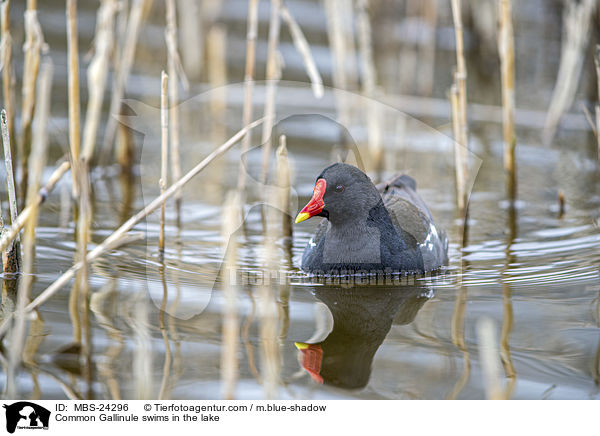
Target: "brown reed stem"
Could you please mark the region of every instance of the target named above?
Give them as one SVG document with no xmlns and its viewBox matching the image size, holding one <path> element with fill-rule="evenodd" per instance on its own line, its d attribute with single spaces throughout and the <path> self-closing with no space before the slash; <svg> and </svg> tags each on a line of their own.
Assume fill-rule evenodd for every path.
<svg viewBox="0 0 600 436">
<path fill-rule="evenodd" d="M 244 84 L 243 124 L 247 126 L 252 118 L 253 107 L 252 104 L 252 97 L 254 82 L 254 78 L 256 42 L 258 27 L 258 4 L 259 0 L 249 0 L 248 5 L 248 16 L 246 41 L 246 58 Z M 246 175 L 247 171 L 246 164 L 246 155 L 250 147 L 251 139 L 251 135 L 249 131 L 242 141 L 240 168 L 238 176 L 238 190 L 243 191 L 246 185 Z"/>
<path fill-rule="evenodd" d="M 270 6 L 271 10 L 268 41 L 268 53 L 266 71 L 266 92 L 264 112 L 265 122 L 263 126 L 261 143 L 263 147 L 262 154 L 262 163 L 261 182 L 265 184 L 268 176 L 272 145 L 272 132 L 274 121 L 276 89 L 276 82 L 281 78 L 281 69 L 277 49 L 279 41 L 280 25 L 280 0 L 271 0 Z"/>
<path fill-rule="evenodd" d="M 357 3 L 357 14 L 358 30 L 359 48 L 361 63 L 361 74 L 363 93 L 368 98 L 367 107 L 368 143 L 371 159 L 371 166 L 376 173 L 378 180 L 383 167 L 383 160 L 384 156 L 381 138 L 381 115 L 379 109 L 380 103 L 374 100 L 376 96 L 376 75 L 372 48 L 371 27 L 368 11 L 369 7 L 369 0 L 359 0 Z"/>
<path fill-rule="evenodd" d="M 426 38 L 426 42 L 421 46 L 419 63 L 418 68 L 418 86 L 419 94 L 423 96 L 430 96 L 433 91 L 435 72 L 435 66 L 436 44 L 437 40 L 436 36 L 436 32 L 438 17 L 438 9 L 437 0 L 426 0 L 422 2 L 423 12 L 423 19 L 424 25 L 428 27 L 425 32 Z"/>
<path fill-rule="evenodd" d="M 204 56 L 203 46 L 204 47 L 203 33 L 205 25 L 204 20 L 200 12 L 201 7 L 201 3 L 194 0 L 179 0 L 179 11 L 182 47 L 182 57 L 186 72 L 191 77 L 195 79 L 199 78 L 201 73 Z M 210 62 L 206 65 L 210 68 Z M 210 42 L 207 47 L 210 49 Z"/>
<path fill-rule="evenodd" d="M 238 299 L 237 274 L 237 259 L 238 254 L 237 231 L 241 225 L 240 196 L 239 192 L 232 191 L 228 194 L 223 209 L 224 213 L 222 229 L 224 260 L 225 258 L 222 280 L 222 287 L 225 300 L 225 309 L 223 314 L 221 364 L 221 377 L 223 388 L 223 397 L 228 400 L 234 399 L 239 370 L 239 361 L 238 357 L 239 341 Z"/>
<path fill-rule="evenodd" d="M 8 124 L 8 117 L 6 111 L 2 110 L 0 114 L 0 121 L 2 133 L 2 137 L 5 159 L 5 164 L 7 179 L 7 191 L 8 191 L 11 225 L 17 221 L 18 213 L 18 209 L 13 168 L 13 162 L 11 153 L 12 147 L 10 141 L 10 132 Z M 5 273 L 12 273 L 20 271 L 21 267 L 20 239 L 18 235 L 9 249 L 3 252 L 3 260 L 7 260 L 3 264 Z"/>
<path fill-rule="evenodd" d="M 23 242 L 23 275 L 20 280 L 15 315 L 15 324 L 12 331 L 11 340 L 11 350 L 7 375 L 7 398 L 16 398 L 17 390 L 15 377 L 19 365 L 21 361 L 26 327 L 26 307 L 33 281 L 35 257 L 35 237 L 38 214 L 37 199 L 42 173 L 46 163 L 47 147 L 47 127 L 49 116 L 52 73 L 52 64 L 48 62 L 42 65 L 39 87 L 36 104 L 35 124 L 33 130 L 32 153 L 37 158 L 30 161 L 29 181 L 27 195 L 27 204 L 34 208 L 26 224 Z"/>
<path fill-rule="evenodd" d="M 5 0 L 0 5 L 0 30 L 1 34 L 0 53 L 0 63 L 3 67 L 2 68 L 3 103 L 7 114 L 7 122 L 11 129 L 10 134 L 11 153 L 15 158 L 15 164 L 17 158 L 15 136 L 15 119 L 14 96 L 15 81 L 12 63 L 12 38 L 10 26 L 10 0 Z"/>
<path fill-rule="evenodd" d="M 170 136 L 170 149 L 172 180 L 178 180 L 181 176 L 179 122 L 179 99 L 178 90 L 179 80 L 183 81 L 186 90 L 189 85 L 182 68 L 177 46 L 177 28 L 175 0 L 166 0 L 166 20 L 167 24 L 165 32 L 165 37 L 168 50 L 168 74 L 171 79 L 169 82 L 169 94 L 170 104 L 169 115 L 170 128 L 169 132 Z M 175 198 L 176 217 L 177 225 L 181 223 L 181 190 L 176 193 Z"/>
<path fill-rule="evenodd" d="M 514 39 L 512 23 L 512 11 L 511 0 L 499 0 L 499 21 L 498 44 L 501 66 L 502 96 L 503 106 L 504 160 L 504 167 L 506 172 L 507 182 L 507 195 L 513 202 L 516 197 L 516 171 L 515 152 L 516 140 L 514 122 L 515 92 Z"/>
<path fill-rule="evenodd" d="M 232 147 L 245 135 L 247 131 L 261 124 L 264 119 L 259 119 L 243 128 L 239 131 L 226 142 L 212 152 L 178 181 L 172 184 L 164 193 L 157 197 L 142 210 L 130 218 L 101 243 L 88 253 L 86 260 L 90 263 L 107 251 L 119 244 L 133 226 L 161 206 L 162 203 L 173 196 L 178 189 L 183 187 L 193 178 L 208 166 L 212 162 L 223 154 Z M 26 310 L 31 311 L 46 301 L 72 279 L 75 273 L 81 266 L 81 261 L 74 265 L 49 286 L 33 301 L 27 306 Z M 2 332 L 2 327 L 0 327 L 0 335 Z"/>
<path fill-rule="evenodd" d="M 221 143 L 226 135 L 226 107 L 227 91 L 225 86 L 227 82 L 226 45 L 226 41 L 227 35 L 225 26 L 219 25 L 215 25 L 210 28 L 207 36 L 208 42 L 207 46 L 208 56 L 208 75 L 212 97 L 210 102 L 210 106 L 212 123 L 212 139 L 214 143 Z"/>
<path fill-rule="evenodd" d="M 600 165 L 600 102 L 595 104 L 595 125 L 597 144 L 597 157 Z M 595 46 L 595 52 L 594 61 L 596 73 L 597 85 L 597 94 L 600 101 L 600 44 Z"/>
<path fill-rule="evenodd" d="M 282 213 L 282 237 L 287 239 L 286 243 L 291 245 L 292 241 L 292 216 L 290 196 L 291 183 L 290 182 L 290 168 L 286 143 L 286 135 L 280 135 L 280 144 L 276 152 L 276 174 L 277 186 L 279 191 L 278 206 Z"/>
<path fill-rule="evenodd" d="M 169 79 L 167 74 L 162 70 L 161 77 L 161 174 L 159 184 L 161 195 L 164 195 L 167 186 L 168 168 L 168 152 L 169 128 L 168 93 Z M 165 237 L 165 219 L 166 199 L 161 203 L 160 216 L 159 252 L 159 257 L 161 261 L 164 257 Z"/>
<path fill-rule="evenodd" d="M 85 162 L 89 162 L 92 158 L 97 140 L 97 135 L 98 127 L 100 122 L 102 106 L 106 84 L 111 51 L 113 46 L 114 16 L 117 8 L 117 4 L 116 0 L 102 0 L 97 13 L 96 30 L 94 41 L 94 56 L 87 70 L 88 98 L 86 117 L 83 134 L 83 146 L 81 156 Z M 111 114 L 115 114 L 118 107 L 114 110 L 111 110 Z"/>
<path fill-rule="evenodd" d="M 467 94 L 466 81 L 467 77 L 466 64 L 464 53 L 463 25 L 462 20 L 461 0 L 452 0 L 452 12 L 455 31 L 456 46 L 457 68 L 454 79 L 455 85 L 452 90 L 451 95 L 456 97 L 456 101 L 452 103 L 453 113 L 453 121 L 455 140 L 455 154 L 457 186 L 457 202 L 460 216 L 464 219 L 466 227 L 466 212 L 468 197 L 468 193 L 466 190 L 466 182 L 468 178 L 467 154 L 468 148 L 467 101 Z"/>
<path fill-rule="evenodd" d="M 69 139 L 71 158 L 75 163 L 79 160 L 81 144 L 81 128 L 80 123 L 81 111 L 80 107 L 79 72 L 78 42 L 77 23 L 77 0 L 67 0 L 66 12 L 67 18 L 68 67 L 68 94 L 69 116 Z M 73 187 L 73 196 L 78 197 L 78 184 L 76 171 L 72 171 Z"/>
<path fill-rule="evenodd" d="M 280 5 L 281 16 L 288 26 L 294 45 L 302 57 L 307 74 L 311 82 L 313 93 L 317 98 L 321 98 L 324 92 L 322 79 L 317 68 L 308 43 L 305 36 L 300 27 L 283 2 Z"/>
<path fill-rule="evenodd" d="M 126 83 L 128 78 L 134 61 L 136 49 L 140 31 L 144 21 L 145 16 L 151 4 L 150 0 L 133 0 L 129 14 L 127 26 L 127 32 L 122 52 L 122 57 L 119 61 L 119 68 L 114 80 L 110 105 L 109 114 L 115 114 L 119 110 L 125 89 Z M 116 117 L 109 117 L 106 124 L 101 161 L 103 164 L 107 164 L 109 156 L 112 154 L 112 149 L 116 133 L 117 121 Z M 111 21 L 111 38 L 114 31 Z"/>
<path fill-rule="evenodd" d="M 28 175 L 28 161 L 31 150 L 31 134 L 32 122 L 34 114 L 34 107 L 36 99 L 36 86 L 40 63 L 42 50 L 45 46 L 43 35 L 37 16 L 37 0 L 27 0 L 27 7 L 24 18 L 25 40 L 23 47 L 24 53 L 24 64 L 22 94 L 22 101 L 21 122 L 22 130 L 19 153 L 18 152 L 21 162 L 21 198 L 25 199 L 27 191 Z"/>
<path fill-rule="evenodd" d="M 570 1 L 566 3 L 563 12 L 563 20 L 564 32 L 562 40 L 560 63 L 558 73 L 547 114 L 543 134 L 543 141 L 547 146 L 553 139 L 560 120 L 565 112 L 569 109 L 573 102 L 581 74 L 585 52 L 588 42 L 592 17 L 596 4 L 596 0 L 584 0 L 580 2 Z"/>
</svg>

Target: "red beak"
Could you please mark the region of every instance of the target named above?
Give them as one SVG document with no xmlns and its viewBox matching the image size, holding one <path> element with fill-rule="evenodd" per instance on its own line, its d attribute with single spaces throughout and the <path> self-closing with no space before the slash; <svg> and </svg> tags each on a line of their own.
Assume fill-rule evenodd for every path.
<svg viewBox="0 0 600 436">
<path fill-rule="evenodd" d="M 304 368 L 316 382 L 323 384 L 323 378 L 320 374 L 323 355 L 322 347 L 319 345 L 308 344 L 299 342 L 295 342 L 296 347 L 302 354 L 302 361 L 301 363 Z"/>
<path fill-rule="evenodd" d="M 326 190 L 326 183 L 325 179 L 318 179 L 315 185 L 312 198 L 306 206 L 299 213 L 296 218 L 295 223 L 299 223 L 319 214 L 323 209 L 325 205 L 323 198 Z"/>
</svg>

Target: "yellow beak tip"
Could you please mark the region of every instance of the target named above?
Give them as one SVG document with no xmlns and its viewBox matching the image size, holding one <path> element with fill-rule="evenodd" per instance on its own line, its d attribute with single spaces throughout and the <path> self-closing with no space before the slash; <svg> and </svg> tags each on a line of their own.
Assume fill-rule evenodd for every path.
<svg viewBox="0 0 600 436">
<path fill-rule="evenodd" d="M 305 343 L 299 342 L 294 342 L 295 345 L 298 350 L 303 350 L 308 348 L 309 346 L 310 345 Z"/>
<path fill-rule="evenodd" d="M 310 218 L 310 214 L 305 212 L 302 212 L 298 214 L 295 220 L 296 225 L 297 224 Z"/>
</svg>

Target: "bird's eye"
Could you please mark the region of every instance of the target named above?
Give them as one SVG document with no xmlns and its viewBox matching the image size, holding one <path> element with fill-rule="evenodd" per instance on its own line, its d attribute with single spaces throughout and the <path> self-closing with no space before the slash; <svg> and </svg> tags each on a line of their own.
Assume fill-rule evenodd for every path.
<svg viewBox="0 0 600 436">
<path fill-rule="evenodd" d="M 343 192 L 344 188 L 343 185 L 338 185 L 335 187 L 335 191 L 339 193 L 342 192 Z"/>
</svg>

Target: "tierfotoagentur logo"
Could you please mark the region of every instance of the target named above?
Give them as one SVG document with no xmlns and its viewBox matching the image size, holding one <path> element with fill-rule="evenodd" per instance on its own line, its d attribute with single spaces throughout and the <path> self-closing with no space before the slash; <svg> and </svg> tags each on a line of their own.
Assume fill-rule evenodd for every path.
<svg viewBox="0 0 600 436">
<path fill-rule="evenodd" d="M 9 405 L 4 404 L 6 419 L 6 429 L 8 433 L 14 433 L 16 429 L 24 429 L 29 430 L 42 429 L 47 430 L 49 427 L 49 423 L 51 412 L 43 407 L 31 402 L 21 401 Z"/>
</svg>

